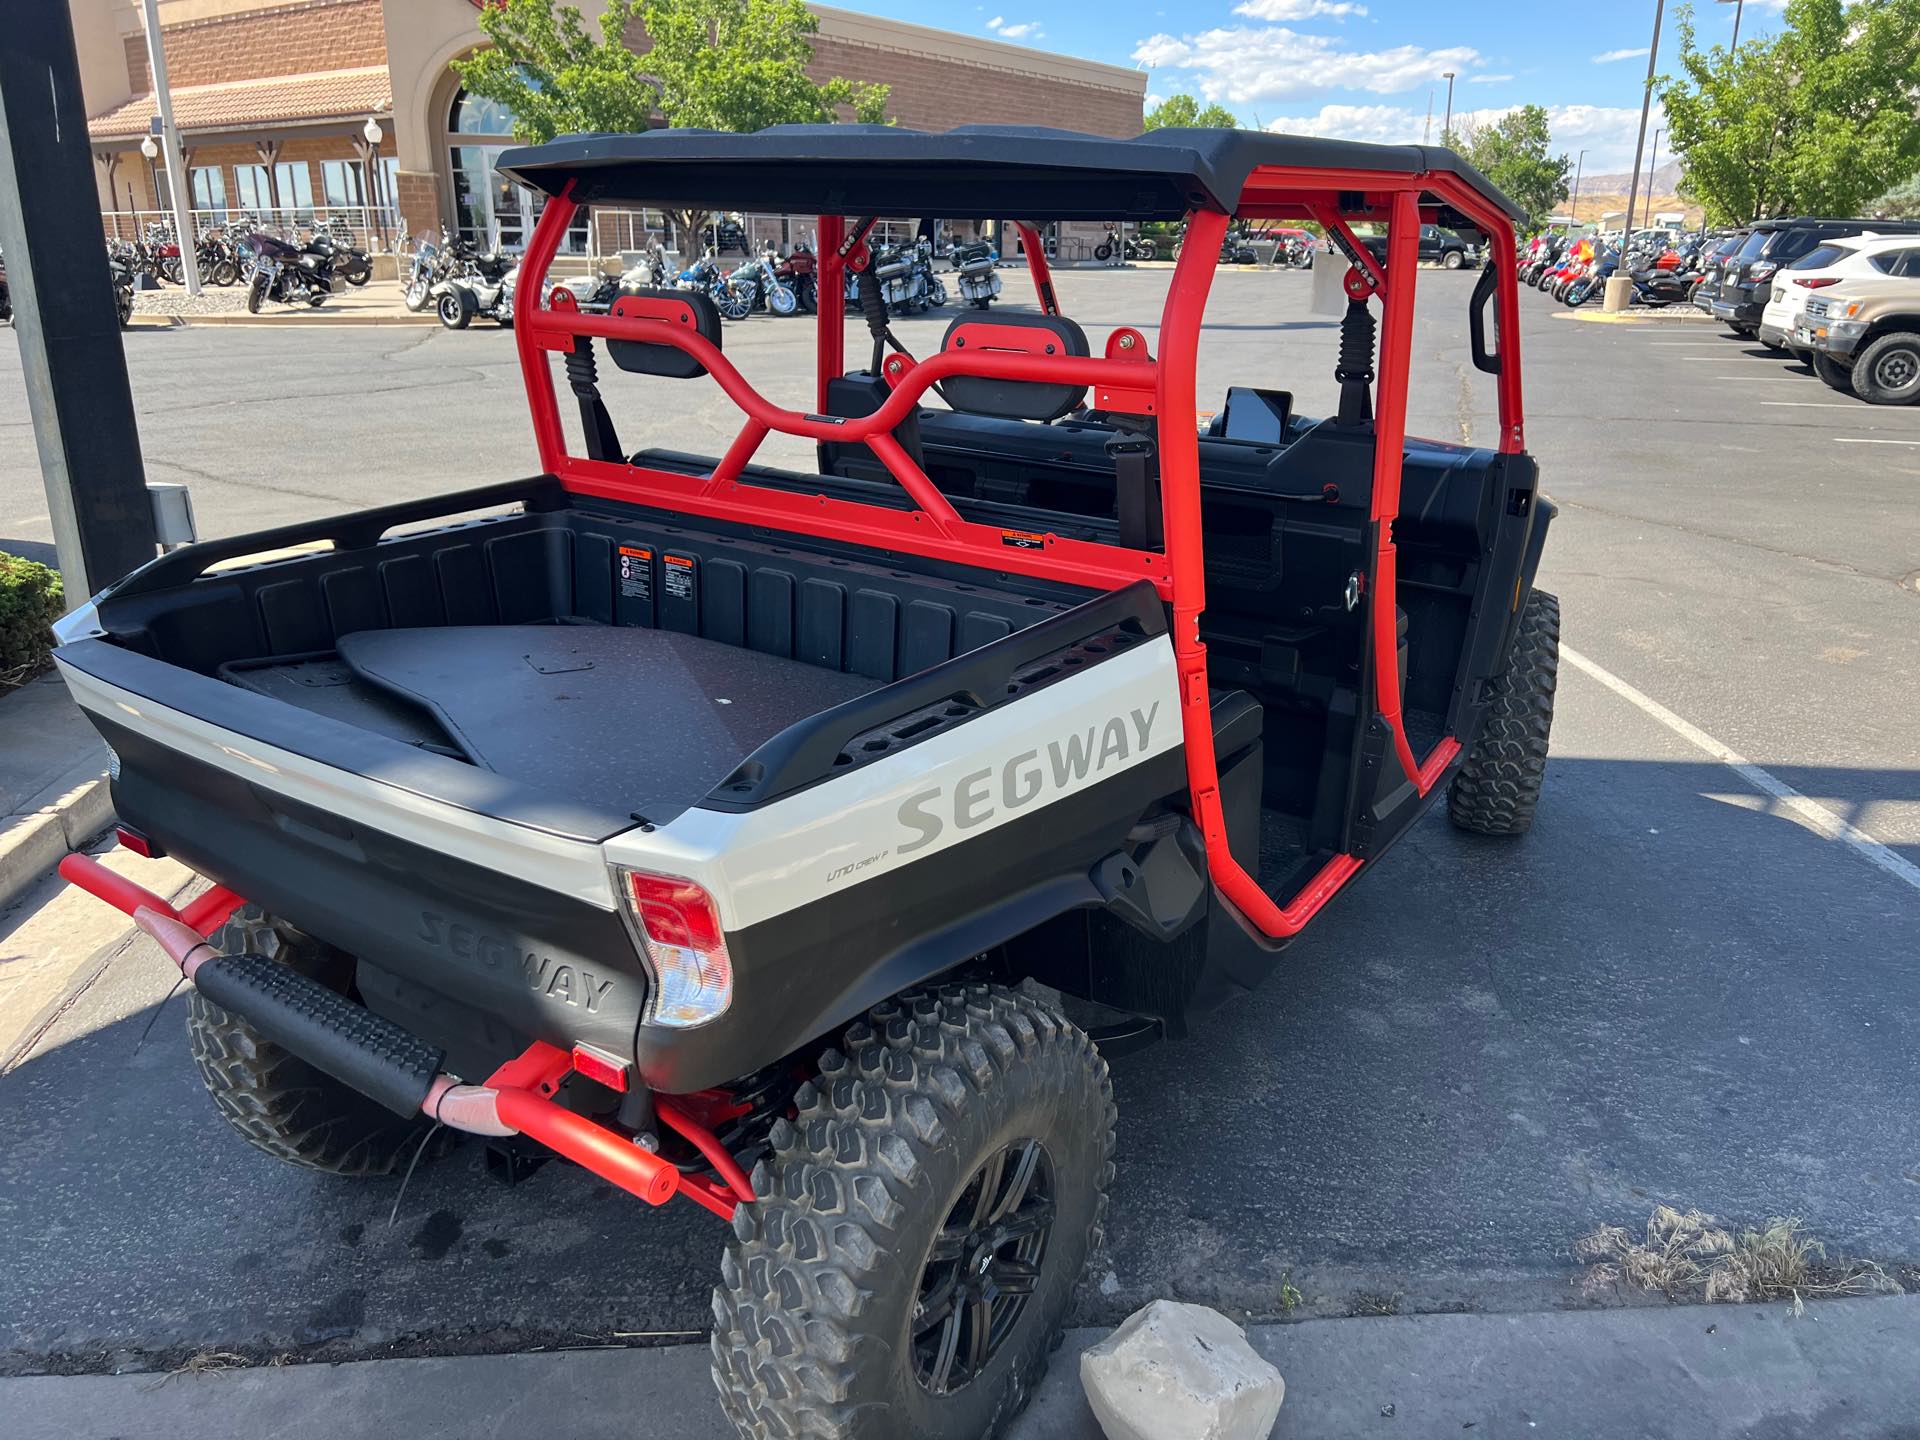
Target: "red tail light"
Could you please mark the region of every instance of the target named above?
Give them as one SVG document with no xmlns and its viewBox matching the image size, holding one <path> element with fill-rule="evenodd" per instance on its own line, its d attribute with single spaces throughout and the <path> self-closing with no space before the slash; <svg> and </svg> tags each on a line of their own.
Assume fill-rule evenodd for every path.
<svg viewBox="0 0 1920 1440">
<path fill-rule="evenodd" d="M 1823 278 L 1793 278 L 1792 283 L 1799 286 L 1811 289 L 1824 288 L 1839 283 L 1839 277 L 1827 277 Z"/>
<path fill-rule="evenodd" d="M 731 1002 L 733 975 L 721 920 L 713 898 L 699 885 L 684 879 L 629 870 L 626 874 L 630 909 L 656 980 L 643 1017 L 647 1023 L 672 1027 L 693 1027 L 723 1015 Z"/>
<path fill-rule="evenodd" d="M 143 833 L 129 826 L 118 825 L 115 833 L 120 846 L 142 857 L 151 859 L 162 858 L 165 854 L 164 850 Z"/>
</svg>

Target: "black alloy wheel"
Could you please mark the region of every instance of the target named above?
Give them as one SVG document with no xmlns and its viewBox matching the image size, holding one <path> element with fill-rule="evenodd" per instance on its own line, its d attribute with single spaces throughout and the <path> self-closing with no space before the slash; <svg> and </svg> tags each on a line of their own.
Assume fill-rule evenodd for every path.
<svg viewBox="0 0 1920 1440">
<path fill-rule="evenodd" d="M 920 1277 L 911 1323 L 915 1379 L 932 1394 L 945 1395 L 962 1388 L 986 1369 L 1016 1325 L 1036 1285 L 1055 1216 L 1051 1159 L 1038 1140 L 1014 1141 L 987 1160 L 973 1176 L 933 1241 Z"/>
<path fill-rule="evenodd" d="M 1885 405 L 1906 404 L 1920 400 L 1920 334 L 1898 332 L 1878 337 L 1862 349 L 1854 362 L 1851 378 L 1855 393 L 1868 403 Z"/>
</svg>

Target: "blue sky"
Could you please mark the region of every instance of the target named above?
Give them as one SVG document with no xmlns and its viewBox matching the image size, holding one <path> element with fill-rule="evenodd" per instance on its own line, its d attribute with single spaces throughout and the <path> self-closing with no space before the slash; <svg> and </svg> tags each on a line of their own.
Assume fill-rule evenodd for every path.
<svg viewBox="0 0 1920 1440">
<path fill-rule="evenodd" d="M 1558 145 L 1570 154 L 1586 149 L 1586 174 L 1624 173 L 1632 162 L 1655 0 L 1626 0 L 1596 8 L 1495 0 L 1108 0 L 1092 4 L 1052 0 L 999 0 L 938 4 L 930 0 L 828 0 L 841 6 L 1148 71 L 1150 100 L 1182 91 L 1228 106 L 1246 125 L 1380 142 L 1420 141 L 1429 123 L 1437 143 L 1446 99 L 1445 71 L 1455 71 L 1454 114 L 1490 117 L 1520 103 L 1547 106 Z M 1696 0 L 1696 28 L 1703 44 L 1730 41 L 1735 5 Z M 1784 0 L 1745 0 L 1742 40 L 1776 29 Z M 1668 3 L 1659 69 L 1670 73 L 1677 40 L 1674 3 Z"/>
</svg>

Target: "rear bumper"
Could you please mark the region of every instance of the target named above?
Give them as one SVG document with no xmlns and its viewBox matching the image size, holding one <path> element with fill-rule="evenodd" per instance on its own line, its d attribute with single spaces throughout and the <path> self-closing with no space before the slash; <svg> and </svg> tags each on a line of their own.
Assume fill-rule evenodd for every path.
<svg viewBox="0 0 1920 1440">
<path fill-rule="evenodd" d="M 1764 302 L 1754 301 L 1736 292 L 1732 296 L 1717 297 L 1712 301 L 1711 312 L 1715 318 L 1730 323 L 1757 327 L 1764 312 Z"/>
<path fill-rule="evenodd" d="M 1789 328 L 1763 321 L 1758 327 L 1758 338 L 1766 344 L 1784 346 L 1788 343 Z"/>
</svg>

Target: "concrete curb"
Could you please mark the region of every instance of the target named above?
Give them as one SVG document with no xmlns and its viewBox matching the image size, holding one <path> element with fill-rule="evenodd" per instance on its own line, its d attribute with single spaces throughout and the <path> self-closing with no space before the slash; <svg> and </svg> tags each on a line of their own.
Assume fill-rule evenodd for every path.
<svg viewBox="0 0 1920 1440">
<path fill-rule="evenodd" d="M 108 781 L 100 766 L 90 760 L 77 765 L 39 795 L 32 798 L 20 813 L 6 818 L 0 832 L 0 911 L 13 904 L 53 869 L 68 852 L 81 849 L 113 823 L 114 815 Z"/>
<path fill-rule="evenodd" d="M 261 315 L 136 315 L 128 328 L 173 329 L 207 326 L 290 327 L 326 328 L 344 326 L 415 326 L 424 324 L 439 325 L 437 315 L 407 315 L 403 318 L 338 313 L 330 314 L 323 310 Z"/>
<path fill-rule="evenodd" d="M 1248 1338 L 1286 1376 L 1287 1396 L 1271 1440 L 1456 1440 L 1473 1437 L 1609 1435 L 1704 1440 L 1816 1435 L 1825 1440 L 1884 1440 L 1911 1433 L 1912 1357 L 1920 1332 L 1920 1297 L 1818 1302 L 1797 1320 L 1786 1306 L 1680 1306 L 1502 1316 L 1446 1315 L 1255 1325 Z M 541 1433 L 599 1436 L 632 1432 L 634 1414 L 647 1417 L 641 1433 L 718 1440 L 734 1435 L 715 1402 L 705 1346 L 682 1345 L 225 1369 L 118 1375 L 0 1379 L 0 1412 L 9 1415 L 8 1440 L 104 1440 L 138 1434 L 161 1440 L 337 1440 L 338 1436 L 389 1433 L 454 1440 Z M 1073 1331 L 1023 1414 L 1008 1427 L 1008 1440 L 1102 1440 L 1079 1383 L 1077 1356 L 1103 1332 Z"/>
</svg>

